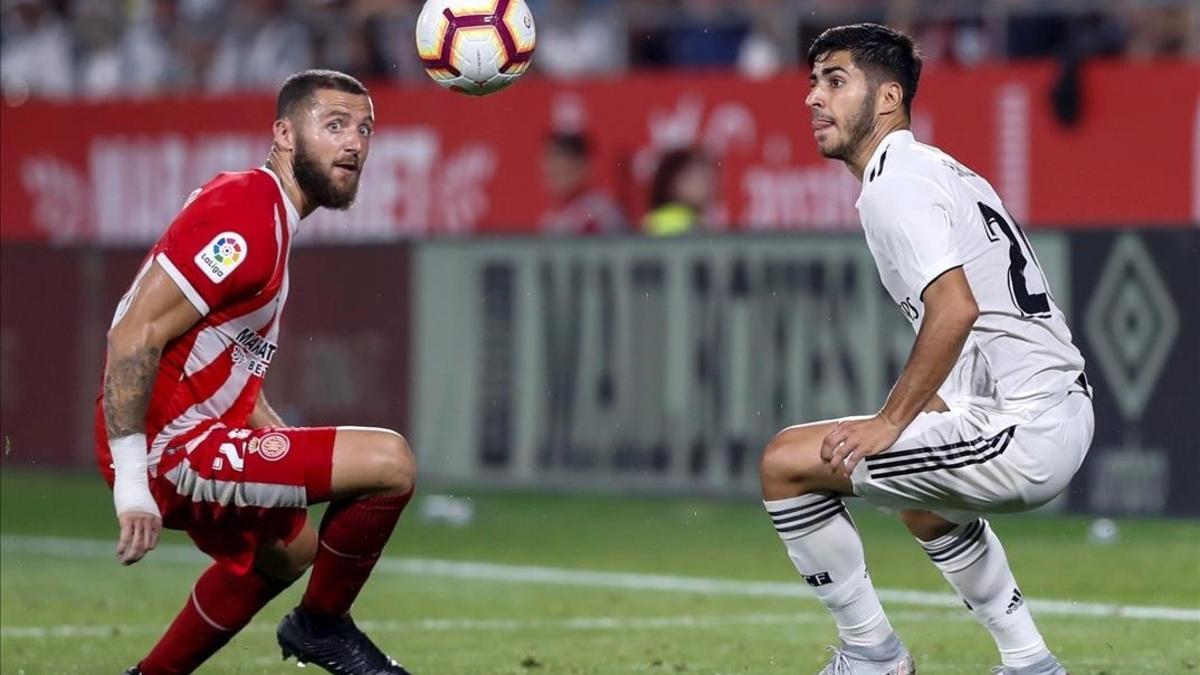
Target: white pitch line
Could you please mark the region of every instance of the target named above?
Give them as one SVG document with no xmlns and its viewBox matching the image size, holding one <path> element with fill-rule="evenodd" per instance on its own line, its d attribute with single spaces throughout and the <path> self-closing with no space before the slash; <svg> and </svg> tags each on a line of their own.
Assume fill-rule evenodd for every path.
<svg viewBox="0 0 1200 675">
<path fill-rule="evenodd" d="M 523 584 L 537 584 L 690 593 L 709 595 L 731 595 L 812 599 L 811 590 L 799 582 L 742 581 L 697 577 L 593 571 L 548 567 L 418 558 L 383 558 L 378 564 L 377 570 L 385 573 Z M 1031 608 L 1038 614 L 1078 617 L 1145 619 L 1188 622 L 1200 622 L 1200 609 L 1158 606 L 1137 606 L 1065 600 L 1034 599 L 1030 601 Z M 72 558 L 114 558 L 113 543 L 95 540 L 7 535 L 0 538 L 0 550 Z M 877 592 L 881 600 L 888 603 L 944 608 L 959 608 L 962 602 L 953 594 L 900 589 L 879 588 Z M 166 544 L 158 547 L 148 559 L 169 562 L 202 562 L 206 557 L 189 546 Z"/>
<path fill-rule="evenodd" d="M 717 628 L 733 626 L 769 626 L 827 624 L 830 618 L 823 612 L 808 613 L 776 613 L 693 615 L 678 615 L 651 617 L 571 617 L 556 619 L 478 619 L 456 618 L 426 619 L 410 621 L 357 621 L 359 627 L 372 632 L 511 632 L 535 629 L 578 631 L 639 630 L 685 628 Z M 161 634 L 163 627 L 154 625 L 63 625 L 52 626 L 0 626 L 0 636 L 7 638 L 43 639 L 52 638 L 107 638 L 140 634 Z M 965 620 L 967 615 L 958 616 L 942 611 L 918 610 L 889 614 L 892 619 L 909 622 Z M 242 632 L 265 633 L 275 631 L 274 624 L 260 621 L 247 626 Z"/>
</svg>

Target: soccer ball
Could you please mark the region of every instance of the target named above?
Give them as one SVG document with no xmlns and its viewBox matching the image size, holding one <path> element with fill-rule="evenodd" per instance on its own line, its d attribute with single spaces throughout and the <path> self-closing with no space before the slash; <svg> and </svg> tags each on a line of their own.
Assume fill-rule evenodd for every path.
<svg viewBox="0 0 1200 675">
<path fill-rule="evenodd" d="M 440 85 L 456 92 L 478 96 L 493 93 L 515 82 L 529 68 L 536 41 L 536 33 L 532 15 L 525 0 L 427 0 L 417 20 L 416 39 L 419 55 L 428 74 Z"/>
</svg>

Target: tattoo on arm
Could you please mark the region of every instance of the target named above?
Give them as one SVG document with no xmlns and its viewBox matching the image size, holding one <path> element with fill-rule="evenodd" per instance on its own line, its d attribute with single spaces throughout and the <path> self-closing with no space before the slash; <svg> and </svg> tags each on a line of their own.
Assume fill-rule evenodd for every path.
<svg viewBox="0 0 1200 675">
<path fill-rule="evenodd" d="M 109 439 L 119 438 L 133 434 L 145 433 L 145 418 L 148 410 L 161 353 L 161 348 L 144 346 L 109 361 L 104 377 L 104 408 Z"/>
</svg>

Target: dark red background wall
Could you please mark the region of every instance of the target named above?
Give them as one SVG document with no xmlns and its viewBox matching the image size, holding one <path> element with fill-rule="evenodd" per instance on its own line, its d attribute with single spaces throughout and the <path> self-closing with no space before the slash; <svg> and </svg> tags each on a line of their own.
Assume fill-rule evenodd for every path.
<svg viewBox="0 0 1200 675">
<path fill-rule="evenodd" d="M 100 381 L 106 331 L 117 302 L 127 288 L 142 258 L 142 251 L 67 248 L 6 244 L 0 251 L 0 421 L 5 465 L 86 465 L 92 461 L 91 420 Z M 351 424 L 406 429 L 408 402 L 409 251 L 402 245 L 327 248 L 294 250 L 291 266 L 291 290 L 283 321 L 280 350 L 267 377 L 267 398 L 290 424 Z"/>
</svg>

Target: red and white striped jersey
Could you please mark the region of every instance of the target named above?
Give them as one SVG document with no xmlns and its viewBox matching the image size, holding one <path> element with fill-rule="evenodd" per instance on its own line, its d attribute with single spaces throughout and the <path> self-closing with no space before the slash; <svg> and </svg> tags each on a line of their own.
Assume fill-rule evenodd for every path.
<svg viewBox="0 0 1200 675">
<path fill-rule="evenodd" d="M 169 276 L 202 317 L 193 327 L 164 347 L 145 424 L 152 474 L 167 448 L 185 448 L 201 440 L 209 428 L 218 423 L 231 428 L 244 427 L 255 406 L 265 374 L 276 353 L 280 318 L 288 293 L 287 264 L 291 241 L 300 217 L 271 170 L 264 167 L 252 171 L 220 174 L 193 193 L 149 254 L 137 275 L 139 280 L 155 263 Z M 100 468 L 112 479 L 101 391 L 96 408 L 96 441 Z M 130 298 L 128 292 L 116 309 L 114 326 L 126 311 Z"/>
</svg>

